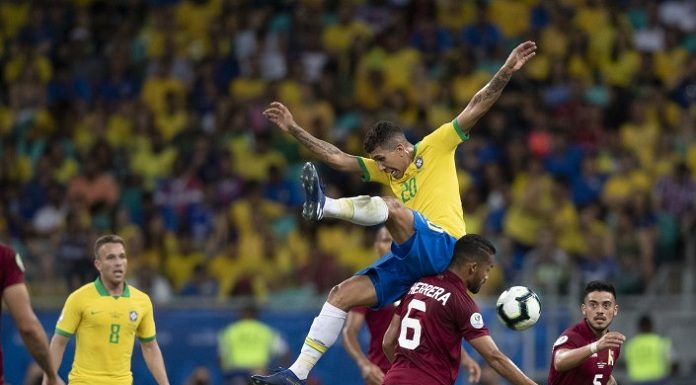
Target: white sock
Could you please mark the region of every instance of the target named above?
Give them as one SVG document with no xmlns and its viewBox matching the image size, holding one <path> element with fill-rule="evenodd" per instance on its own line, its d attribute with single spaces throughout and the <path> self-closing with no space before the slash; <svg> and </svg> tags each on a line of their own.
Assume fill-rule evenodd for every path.
<svg viewBox="0 0 696 385">
<path fill-rule="evenodd" d="M 304 380 L 307 378 L 309 373 L 321 357 L 336 341 L 343 327 L 347 316 L 346 312 L 326 302 L 325 302 L 319 315 L 315 318 L 306 338 L 300 353 L 296 361 L 289 368 L 299 379 Z"/>
<path fill-rule="evenodd" d="M 373 197 L 364 195 L 354 197 L 335 199 L 327 197 L 323 208 L 324 217 L 336 218 L 346 220 L 360 225 L 369 226 L 381 224 L 387 220 L 388 216 L 388 208 L 385 202 L 382 198 L 377 196 Z"/>
</svg>

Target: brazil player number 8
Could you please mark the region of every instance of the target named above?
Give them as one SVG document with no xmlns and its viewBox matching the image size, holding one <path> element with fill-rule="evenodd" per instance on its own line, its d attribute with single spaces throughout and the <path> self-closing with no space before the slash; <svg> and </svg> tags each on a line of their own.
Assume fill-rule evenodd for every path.
<svg viewBox="0 0 696 385">
<path fill-rule="evenodd" d="M 111 324 L 110 330 L 111 332 L 109 338 L 109 342 L 113 344 L 115 344 L 119 343 L 120 324 Z"/>
<path fill-rule="evenodd" d="M 421 334 L 422 328 L 419 319 L 410 317 L 412 310 L 417 310 L 423 312 L 427 311 L 425 302 L 414 298 L 408 305 L 406 316 L 402 319 L 401 323 L 400 334 L 398 340 L 400 346 L 406 349 L 413 350 L 417 348 L 420 344 Z M 411 337 L 409 338 L 408 332 L 409 328 L 413 330 Z"/>
</svg>

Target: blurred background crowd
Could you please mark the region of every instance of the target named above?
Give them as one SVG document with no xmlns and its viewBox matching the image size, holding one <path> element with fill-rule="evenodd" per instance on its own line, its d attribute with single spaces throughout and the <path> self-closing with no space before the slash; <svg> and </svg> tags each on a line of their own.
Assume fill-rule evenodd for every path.
<svg viewBox="0 0 696 385">
<path fill-rule="evenodd" d="M 97 235 L 114 232 L 127 239 L 131 281 L 161 303 L 178 296 L 202 296 L 217 300 L 249 294 L 266 301 L 298 301 L 320 294 L 377 257 L 371 247 L 374 230 L 339 222 L 307 223 L 298 215 L 303 198 L 297 174 L 308 153 L 260 115 L 269 101 L 278 100 L 289 106 L 300 126 L 352 154 L 362 154 L 361 133 L 378 119 L 394 120 L 414 143 L 461 111 L 473 95 L 492 77 L 515 45 L 528 38 L 537 41 L 538 55 L 514 78 L 495 107 L 472 129 L 472 137 L 456 152 L 467 231 L 488 236 L 497 244 L 499 268 L 485 289 L 497 293 L 505 282 L 523 282 L 543 293 L 566 293 L 574 283 L 598 278 L 614 281 L 621 293 L 643 293 L 661 266 L 681 266 L 686 238 L 694 235 L 696 212 L 696 5 L 689 1 L 498 0 L 482 1 L 438 0 L 312 0 L 282 1 L 212 0 L 34 1 L 0 1 L 0 235 L 24 256 L 33 296 L 60 296 L 94 278 L 91 245 Z M 385 193 L 380 187 L 361 183 L 359 177 L 321 168 L 329 197 Z"/>
</svg>

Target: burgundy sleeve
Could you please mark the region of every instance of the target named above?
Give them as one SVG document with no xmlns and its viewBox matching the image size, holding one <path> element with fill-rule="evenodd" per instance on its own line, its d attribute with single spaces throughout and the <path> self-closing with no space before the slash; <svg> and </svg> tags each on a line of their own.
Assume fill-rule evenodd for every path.
<svg viewBox="0 0 696 385">
<path fill-rule="evenodd" d="M 21 259 L 15 251 L 9 247 L 0 244 L 0 288 L 4 290 L 6 288 L 13 285 L 24 282 L 24 278 L 23 265 L 21 265 Z"/>
<path fill-rule="evenodd" d="M 460 328 L 459 330 L 462 337 L 467 341 L 489 335 L 489 331 L 485 324 L 481 311 L 473 300 L 465 298 L 460 304 L 455 312 L 457 323 Z"/>
<path fill-rule="evenodd" d="M 579 334 L 571 331 L 566 331 L 554 342 L 553 349 L 555 355 L 555 351 L 561 348 L 564 349 L 574 349 L 586 345 L 586 344 Z"/>
</svg>

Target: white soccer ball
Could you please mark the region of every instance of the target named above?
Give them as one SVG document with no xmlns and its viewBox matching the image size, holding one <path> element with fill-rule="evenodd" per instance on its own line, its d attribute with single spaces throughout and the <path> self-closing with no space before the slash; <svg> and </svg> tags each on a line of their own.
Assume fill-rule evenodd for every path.
<svg viewBox="0 0 696 385">
<path fill-rule="evenodd" d="M 540 300 L 536 293 L 524 286 L 513 286 L 501 293 L 496 303 L 496 311 L 499 320 L 510 329 L 521 331 L 527 329 L 535 324 L 538 320 L 540 316 L 541 308 Z"/>
</svg>

